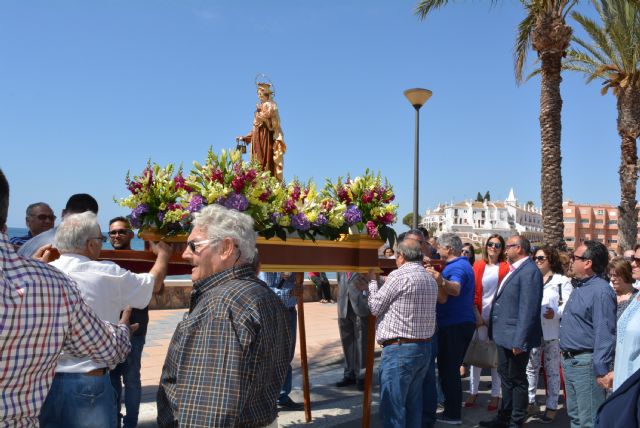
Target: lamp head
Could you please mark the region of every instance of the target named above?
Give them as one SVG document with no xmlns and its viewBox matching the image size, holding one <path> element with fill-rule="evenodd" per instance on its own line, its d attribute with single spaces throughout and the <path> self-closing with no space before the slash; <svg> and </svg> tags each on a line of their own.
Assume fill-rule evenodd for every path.
<svg viewBox="0 0 640 428">
<path fill-rule="evenodd" d="M 415 109 L 419 110 L 424 104 L 432 95 L 432 91 L 426 89 L 420 88 L 413 88 L 404 91 L 404 95 Z"/>
</svg>

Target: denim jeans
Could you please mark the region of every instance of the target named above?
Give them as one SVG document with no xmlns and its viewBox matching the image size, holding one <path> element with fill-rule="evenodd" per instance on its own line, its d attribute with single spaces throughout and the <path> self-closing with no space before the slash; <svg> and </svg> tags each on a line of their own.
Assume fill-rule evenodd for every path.
<svg viewBox="0 0 640 428">
<path fill-rule="evenodd" d="M 424 379 L 431 356 L 431 342 L 427 343 L 409 343 L 385 346 L 382 351 L 380 367 L 380 414 L 384 428 L 422 427 L 423 387 Z"/>
<path fill-rule="evenodd" d="M 56 373 L 55 377 L 39 416 L 40 426 L 46 428 L 114 428 L 116 424 L 115 393 L 112 387 L 108 373 L 102 376 L 90 376 L 80 373 Z"/>
<path fill-rule="evenodd" d="M 444 397 L 444 410 L 443 415 L 452 419 L 461 419 L 462 391 L 462 384 L 460 376 L 460 369 L 468 346 L 475 331 L 475 324 L 470 322 L 440 327 L 438 331 L 438 371 Z"/>
<path fill-rule="evenodd" d="M 436 374 L 436 356 L 438 352 L 437 341 L 437 333 L 434 334 L 430 343 L 431 347 L 430 353 L 423 383 L 423 392 L 422 421 L 422 427 L 431 427 L 435 425 L 437 408 L 438 403 L 441 402 L 438 389 L 439 381 Z"/>
<path fill-rule="evenodd" d="M 571 424 L 571 428 L 592 428 L 594 425 L 595 418 L 598 407 L 605 401 L 605 390 L 597 384 L 593 367 L 593 353 L 584 353 L 571 358 L 566 358 L 562 357 L 563 370 L 567 399 L 567 411 Z"/>
<path fill-rule="evenodd" d="M 145 343 L 145 336 L 134 336 L 131 337 L 131 350 L 125 362 L 117 365 L 115 369 L 110 372 L 111 383 L 116 393 L 116 415 L 118 419 L 118 427 L 123 424 L 124 428 L 132 428 L 137 426 L 139 410 L 141 398 L 141 381 L 140 377 L 141 365 L 141 357 Z M 124 398 L 126 413 L 121 422 L 122 384 L 124 382 Z"/>
<path fill-rule="evenodd" d="M 291 308 L 288 308 L 290 333 L 292 334 L 291 348 L 290 350 L 292 359 L 295 352 L 296 339 L 297 319 L 297 312 L 295 307 Z M 290 363 L 289 363 L 285 379 L 279 396 L 278 401 L 285 400 L 289 395 L 292 389 L 292 368 Z"/>
</svg>

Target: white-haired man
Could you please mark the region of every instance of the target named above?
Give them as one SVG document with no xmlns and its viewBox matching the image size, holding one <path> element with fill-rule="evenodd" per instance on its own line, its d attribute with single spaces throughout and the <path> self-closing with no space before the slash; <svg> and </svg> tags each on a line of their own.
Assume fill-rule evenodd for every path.
<svg viewBox="0 0 640 428">
<path fill-rule="evenodd" d="M 151 299 L 152 292 L 158 292 L 162 286 L 171 252 L 170 247 L 164 243 L 152 244 L 152 249 L 158 256 L 149 274 L 135 274 L 109 261 L 98 261 L 103 241 L 103 237 L 96 216 L 93 212 L 88 211 L 83 213 L 66 216 L 56 231 L 55 246 L 62 256 L 51 264 L 75 280 L 84 299 L 102 320 L 113 322 L 117 321 L 121 311 L 129 305 L 136 308 L 145 308 Z M 64 354 L 59 360 L 54 381 L 42 409 L 40 416 L 41 427 L 75 425 L 80 421 L 90 421 L 97 426 L 116 426 L 115 397 L 111 384 L 108 367 L 103 363 L 97 363 L 86 357 L 76 357 Z"/>
<path fill-rule="evenodd" d="M 217 205 L 210 205 L 195 215 L 194 226 L 182 257 L 191 262 L 193 286 L 189 313 L 177 327 L 170 344 L 164 365 L 157 397 L 158 425 L 162 427 L 277 427 L 277 411 L 276 404 L 291 357 L 288 313 L 280 299 L 257 277 L 252 263 L 256 255 L 256 234 L 253 228 L 253 220 L 248 215 Z"/>
</svg>

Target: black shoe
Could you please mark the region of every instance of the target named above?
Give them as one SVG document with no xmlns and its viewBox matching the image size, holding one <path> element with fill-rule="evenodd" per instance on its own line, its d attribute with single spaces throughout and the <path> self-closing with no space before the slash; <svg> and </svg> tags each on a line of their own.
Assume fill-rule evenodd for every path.
<svg viewBox="0 0 640 428">
<path fill-rule="evenodd" d="M 356 384 L 356 380 L 352 378 L 343 378 L 342 380 L 336 383 L 336 387 L 340 387 L 338 388 L 354 385 Z"/>
<path fill-rule="evenodd" d="M 360 379 L 358 379 L 357 382 L 357 389 L 360 391 L 364 391 L 364 380 Z"/>
<path fill-rule="evenodd" d="M 303 410 L 305 406 L 301 403 L 297 403 L 295 402 L 288 396 L 283 399 L 279 399 L 278 402 L 278 407 L 283 409 L 286 410 L 296 411 Z"/>
<path fill-rule="evenodd" d="M 480 421 L 478 425 L 479 427 L 488 428 L 507 428 L 509 427 L 509 423 L 497 417 L 496 418 L 489 420 L 484 421 Z"/>
</svg>

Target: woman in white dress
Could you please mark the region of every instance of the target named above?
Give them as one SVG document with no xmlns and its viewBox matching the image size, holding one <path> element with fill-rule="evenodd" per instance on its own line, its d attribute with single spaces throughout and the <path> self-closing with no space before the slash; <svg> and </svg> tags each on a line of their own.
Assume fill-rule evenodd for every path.
<svg viewBox="0 0 640 428">
<path fill-rule="evenodd" d="M 490 236 L 484 246 L 482 259 L 475 262 L 473 266 L 475 277 L 475 288 L 474 308 L 476 316 L 476 335 L 479 340 L 488 340 L 488 326 L 491 307 L 496 290 L 503 279 L 509 271 L 509 267 L 505 260 L 505 242 L 502 236 L 495 234 Z M 464 404 L 465 407 L 473 407 L 477 398 L 481 369 L 471 365 L 470 376 L 470 394 Z M 491 399 L 487 407 L 489 411 L 497 410 L 499 402 L 501 382 L 496 368 L 491 370 L 492 383 L 491 392 Z"/>
</svg>

